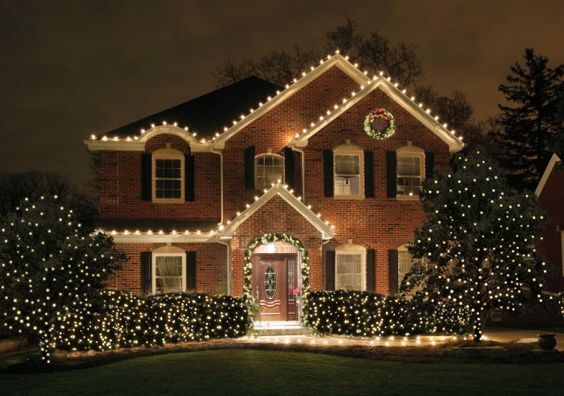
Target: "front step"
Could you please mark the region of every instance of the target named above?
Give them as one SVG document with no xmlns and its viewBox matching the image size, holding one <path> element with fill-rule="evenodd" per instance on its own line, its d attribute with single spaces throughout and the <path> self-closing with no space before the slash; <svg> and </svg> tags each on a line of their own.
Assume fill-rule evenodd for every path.
<svg viewBox="0 0 564 396">
<path fill-rule="evenodd" d="M 254 323 L 254 329 L 259 336 L 278 336 L 301 335 L 311 335 L 311 329 L 306 327 L 301 326 L 297 321 L 288 322 L 284 321 L 258 321 Z"/>
</svg>

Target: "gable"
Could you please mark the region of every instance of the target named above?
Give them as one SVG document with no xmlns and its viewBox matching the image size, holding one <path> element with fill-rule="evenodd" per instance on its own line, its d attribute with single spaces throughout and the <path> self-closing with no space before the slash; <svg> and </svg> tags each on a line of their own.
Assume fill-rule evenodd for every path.
<svg viewBox="0 0 564 396">
<path fill-rule="evenodd" d="M 550 178 L 557 163 L 561 162 L 561 160 L 557 154 L 553 154 L 551 157 L 535 191 L 535 197 L 539 198 L 546 184 Z"/>
<path fill-rule="evenodd" d="M 226 225 L 220 226 L 220 239 L 229 239 L 234 233 L 243 223 L 252 218 L 255 214 L 259 214 L 261 209 L 274 200 L 281 199 L 288 205 L 290 210 L 294 211 L 312 225 L 317 231 L 321 233 L 323 239 L 331 239 L 334 235 L 333 229 L 329 223 L 321 219 L 321 215 L 313 213 L 310 208 L 306 205 L 290 191 L 286 185 L 278 184 L 272 187 L 268 190 L 260 197 L 256 197 L 255 202 L 248 204 L 245 210 L 239 213 L 233 220 L 227 221 Z M 268 210 L 268 217 L 271 219 L 274 214 Z"/>
<path fill-rule="evenodd" d="M 400 91 L 396 84 L 392 84 L 386 77 L 375 77 L 369 84 L 362 86 L 360 90 L 351 94 L 349 98 L 343 98 L 342 103 L 328 110 L 307 128 L 304 128 L 301 133 L 297 133 L 292 141 L 291 146 L 301 148 L 306 147 L 310 138 L 314 136 L 328 125 L 336 120 L 363 100 L 372 95 L 378 90 L 384 94 L 407 112 L 414 118 L 428 129 L 432 133 L 448 145 L 450 153 L 454 153 L 462 149 L 464 145 L 460 137 L 456 136 L 454 131 L 449 131 L 446 124 L 440 125 L 438 116 L 432 116 L 431 109 L 425 109 L 423 104 L 416 104 L 412 99 L 407 97 L 405 90 Z M 358 128 L 362 128 L 361 124 Z"/>
</svg>

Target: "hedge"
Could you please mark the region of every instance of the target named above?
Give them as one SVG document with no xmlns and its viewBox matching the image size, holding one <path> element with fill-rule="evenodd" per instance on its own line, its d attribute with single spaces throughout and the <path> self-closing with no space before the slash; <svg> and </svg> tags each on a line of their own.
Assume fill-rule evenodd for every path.
<svg viewBox="0 0 564 396">
<path fill-rule="evenodd" d="M 127 293 L 114 291 L 104 291 L 99 301 L 86 301 L 79 307 L 59 313 L 57 320 L 51 327 L 47 340 L 49 350 L 59 349 L 68 350 L 95 350 L 100 351 L 139 346 L 151 346 L 190 341 L 198 341 L 217 338 L 231 338 L 245 335 L 248 328 L 248 311 L 242 299 L 229 296 L 211 296 L 203 294 L 173 294 L 153 296 L 144 298 Z"/>
<path fill-rule="evenodd" d="M 307 302 L 304 307 L 303 316 L 304 324 L 321 334 L 336 334 L 356 336 L 411 335 L 415 334 L 454 333 L 463 333 L 467 327 L 466 317 L 463 310 L 453 306 L 439 305 L 423 298 L 414 298 L 410 299 L 391 296 L 385 296 L 364 292 L 341 290 L 335 291 L 314 291 L 309 293 Z"/>
</svg>

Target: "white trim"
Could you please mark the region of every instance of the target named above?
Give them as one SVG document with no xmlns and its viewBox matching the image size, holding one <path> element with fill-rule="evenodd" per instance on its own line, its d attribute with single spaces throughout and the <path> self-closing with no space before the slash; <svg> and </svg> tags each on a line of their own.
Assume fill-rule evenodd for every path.
<svg viewBox="0 0 564 396">
<path fill-rule="evenodd" d="M 210 234 L 212 233 L 198 234 L 194 233 L 190 234 L 158 233 L 113 233 L 107 233 L 113 236 L 115 244 L 130 244 L 153 243 L 217 243 L 218 241 L 216 233 Z"/>
<path fill-rule="evenodd" d="M 152 203 L 177 204 L 185 203 L 185 157 L 183 153 L 174 149 L 166 148 L 154 151 L 151 156 L 151 176 L 152 198 Z M 156 160 L 180 160 L 180 197 L 176 198 L 171 198 L 157 197 L 156 194 L 157 189 L 156 184 L 157 179 L 156 174 Z"/>
<path fill-rule="evenodd" d="M 352 98 L 343 105 L 339 107 L 328 115 L 320 117 L 321 121 L 297 136 L 292 141 L 290 145 L 300 147 L 306 147 L 310 138 L 377 88 L 382 91 L 419 121 L 449 146 L 449 152 L 454 153 L 461 150 L 464 146 L 463 142 L 443 126 L 421 107 L 417 105 L 395 86 L 385 78 L 381 77 L 374 80 L 365 86 L 359 91 L 353 94 Z"/>
<path fill-rule="evenodd" d="M 315 68 L 299 80 L 282 91 L 259 108 L 237 122 L 230 128 L 217 137 L 212 145 L 214 148 L 223 149 L 226 142 L 248 125 L 280 104 L 292 96 L 334 66 L 338 67 L 343 72 L 360 85 L 368 83 L 370 79 L 347 60 L 339 54 L 335 54 Z"/>
<path fill-rule="evenodd" d="M 152 276 L 151 283 L 152 281 L 151 289 L 152 295 L 156 295 L 156 265 L 157 257 L 163 257 L 167 256 L 176 257 L 181 257 L 182 283 L 182 290 L 184 293 L 187 289 L 186 259 L 186 255 L 184 251 L 180 252 L 163 253 L 158 251 L 160 249 L 156 249 L 156 250 L 152 252 Z"/>
<path fill-rule="evenodd" d="M 367 289 L 366 284 L 366 253 L 367 251 L 365 247 L 361 245 L 351 244 L 343 244 L 345 245 L 340 245 L 335 248 L 335 289 L 340 289 L 338 282 L 338 257 L 345 255 L 360 255 L 361 259 L 361 291 L 365 291 Z"/>
<path fill-rule="evenodd" d="M 558 155 L 554 153 L 551 157 L 549 162 L 544 172 L 534 193 L 537 198 L 539 197 L 542 192 L 542 191 L 552 172 L 556 163 L 561 161 L 561 160 Z"/>
<path fill-rule="evenodd" d="M 142 130 L 140 136 L 122 138 L 114 137 L 106 137 L 95 140 L 83 140 L 90 151 L 145 151 L 146 142 L 153 137 L 163 134 L 167 134 L 174 135 L 184 140 L 189 144 L 191 152 L 211 152 L 211 144 L 205 139 L 198 140 L 195 133 L 192 133 L 187 130 L 174 125 L 166 124 L 152 127 L 146 130 Z"/>
<path fill-rule="evenodd" d="M 268 190 L 259 199 L 259 197 L 242 212 L 225 226 L 221 233 L 220 238 L 230 238 L 238 227 L 275 196 L 279 196 L 283 199 L 300 214 L 321 233 L 323 239 L 330 239 L 334 237 L 334 232 L 331 227 L 322 220 L 319 216 L 315 214 L 299 199 L 295 196 L 282 184 L 276 184 Z"/>
</svg>

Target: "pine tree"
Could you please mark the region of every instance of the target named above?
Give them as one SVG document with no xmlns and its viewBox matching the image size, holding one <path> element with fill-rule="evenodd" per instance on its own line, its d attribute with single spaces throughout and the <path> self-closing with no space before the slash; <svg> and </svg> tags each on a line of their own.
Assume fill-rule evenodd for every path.
<svg viewBox="0 0 564 396">
<path fill-rule="evenodd" d="M 460 154 L 455 157 L 447 174 L 442 174 L 427 182 L 421 198 L 428 217 L 427 221 L 415 234 L 415 239 L 409 249 L 414 258 L 423 258 L 419 264 L 415 264 L 401 286 L 405 290 L 412 290 L 436 304 L 438 310 L 450 309 L 455 314 L 467 311 L 466 322 L 472 324 L 475 341 L 480 341 L 483 323 L 493 308 L 516 313 L 528 299 L 541 299 L 542 280 L 546 272 L 545 265 L 535 254 L 534 243 L 536 237 L 543 229 L 543 217 L 532 196 L 513 192 L 501 174 L 499 167 L 487 160 L 485 156 L 478 151 L 467 155 Z"/>
<path fill-rule="evenodd" d="M 49 361 L 49 333 L 59 313 L 77 306 L 85 306 L 96 303 L 104 283 L 124 258 L 122 253 L 114 249 L 112 238 L 102 233 L 90 234 L 76 221 L 74 213 L 61 205 L 59 199 L 42 197 L 35 203 L 26 198 L 16 211 L 0 220 L 0 328 L 5 334 L 31 337 L 39 341 L 45 360 Z"/>
<path fill-rule="evenodd" d="M 522 66 L 518 63 L 510 67 L 511 72 L 506 76 L 506 83 L 500 85 L 499 90 L 504 94 L 509 105 L 498 105 L 502 113 L 497 120 L 500 127 L 498 131 L 494 131 L 494 140 L 498 144 L 501 164 L 509 171 L 509 179 L 512 185 L 518 188 L 534 189 L 547 164 L 551 154 L 546 149 L 555 134 L 564 127 L 563 120 L 558 116 L 559 108 L 559 103 L 564 86 L 564 64 L 553 68 L 548 67 L 548 58 L 534 53 L 533 49 L 526 49 L 524 57 L 526 63 Z"/>
</svg>

